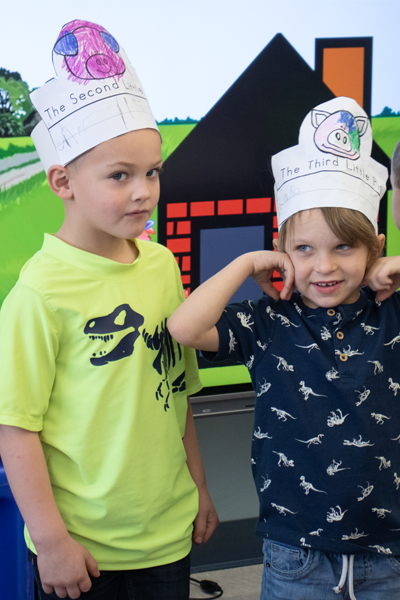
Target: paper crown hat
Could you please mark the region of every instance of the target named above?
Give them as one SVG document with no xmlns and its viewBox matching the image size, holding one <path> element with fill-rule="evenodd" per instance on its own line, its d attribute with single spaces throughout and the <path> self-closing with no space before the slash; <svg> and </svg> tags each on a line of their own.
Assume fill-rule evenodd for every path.
<svg viewBox="0 0 400 600">
<path fill-rule="evenodd" d="M 372 132 L 369 120 L 363 109 L 352 98 L 338 97 L 314 108 L 305 118 L 300 128 L 298 145 L 287 149 L 272 157 L 272 168 L 275 180 L 275 195 L 279 228 L 292 215 L 302 210 L 325 207 L 343 207 L 360 211 L 371 221 L 376 231 L 380 198 L 385 194 L 388 171 L 385 167 L 371 158 Z"/>
<path fill-rule="evenodd" d="M 57 77 L 49 81 L 29 95 L 42 119 L 32 132 L 32 138 L 47 174 L 50 165 L 59 164 L 64 166 L 83 153 L 103 142 L 133 130 L 148 128 L 158 130 L 141 84 L 123 50 L 113 36 L 102 26 L 86 21 L 74 20 L 63 27 L 53 48 L 53 62 Z"/>
</svg>

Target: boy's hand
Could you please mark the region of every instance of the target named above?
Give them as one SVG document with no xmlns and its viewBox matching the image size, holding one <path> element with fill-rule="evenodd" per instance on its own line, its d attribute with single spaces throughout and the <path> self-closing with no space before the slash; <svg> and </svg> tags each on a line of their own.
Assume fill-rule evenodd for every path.
<svg viewBox="0 0 400 600">
<path fill-rule="evenodd" d="M 366 275 L 366 280 L 371 289 L 378 292 L 376 298 L 379 301 L 383 301 L 391 296 L 400 286 L 400 257 L 386 257 L 378 259 L 369 270 Z"/>
<path fill-rule="evenodd" d="M 254 259 L 253 258 L 254 269 L 251 275 L 256 282 L 263 290 L 266 294 L 276 300 L 282 299 L 289 300 L 294 290 L 294 268 L 292 262 L 287 254 L 281 252 L 262 251 L 253 253 Z M 274 286 L 271 279 L 275 270 L 278 271 L 283 280 L 284 286 L 280 293 Z"/>
<path fill-rule="evenodd" d="M 199 489 L 199 510 L 194 522 L 194 528 L 192 536 L 193 541 L 197 546 L 207 542 L 219 524 L 219 519 L 211 498 L 208 492 L 207 488 Z"/>
<path fill-rule="evenodd" d="M 73 599 L 79 598 L 82 592 L 88 592 L 92 585 L 88 573 L 94 577 L 98 577 L 100 574 L 96 561 L 86 548 L 74 540 L 69 535 L 65 539 L 54 548 L 54 547 L 38 552 L 38 565 L 42 586 L 45 593 L 48 594 L 55 592 L 58 597 L 63 598 L 68 596 Z"/>
</svg>

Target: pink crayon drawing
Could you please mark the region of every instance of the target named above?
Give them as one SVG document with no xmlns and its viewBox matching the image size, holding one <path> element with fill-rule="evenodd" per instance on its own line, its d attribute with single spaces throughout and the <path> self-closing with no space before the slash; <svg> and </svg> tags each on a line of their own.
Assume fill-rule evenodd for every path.
<svg viewBox="0 0 400 600">
<path fill-rule="evenodd" d="M 74 20 L 63 27 L 53 48 L 55 53 L 64 57 L 62 65 L 69 73 L 69 78 L 76 82 L 86 84 L 90 81 L 115 77 L 119 78 L 125 73 L 125 65 L 118 53 L 120 49 L 118 42 L 106 29 L 99 25 L 86 21 Z"/>
<path fill-rule="evenodd" d="M 357 160 L 360 155 L 360 137 L 364 134 L 367 129 L 368 121 L 366 117 L 354 117 L 349 111 L 339 111 L 331 114 L 324 111 L 314 110 L 311 116 L 312 124 L 316 130 L 314 134 L 314 141 L 317 147 L 323 152 L 347 158 L 351 160 Z"/>
</svg>

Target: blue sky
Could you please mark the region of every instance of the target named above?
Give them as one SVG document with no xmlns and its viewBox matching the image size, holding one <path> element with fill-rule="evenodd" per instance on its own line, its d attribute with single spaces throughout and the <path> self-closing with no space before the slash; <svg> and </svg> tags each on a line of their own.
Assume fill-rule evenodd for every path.
<svg viewBox="0 0 400 600">
<path fill-rule="evenodd" d="M 282 33 L 313 69 L 315 38 L 365 36 L 373 36 L 373 83 L 372 114 L 380 113 L 386 105 L 400 112 L 399 42 L 400 0 L 123 0 L 21 0 L 17 3 L 3 0 L 1 8 L 0 66 L 20 73 L 30 87 L 39 86 L 54 75 L 51 59 L 51 50 L 60 29 L 67 22 L 76 18 L 90 20 L 101 24 L 111 32 L 125 50 L 141 80 L 156 119 L 190 117 L 198 119 L 205 115 L 208 111 L 277 33 Z"/>
</svg>

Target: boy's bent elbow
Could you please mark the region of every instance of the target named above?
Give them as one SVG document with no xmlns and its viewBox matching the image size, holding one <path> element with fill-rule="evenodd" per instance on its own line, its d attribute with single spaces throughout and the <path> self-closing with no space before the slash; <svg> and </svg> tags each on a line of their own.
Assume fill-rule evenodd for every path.
<svg viewBox="0 0 400 600">
<path fill-rule="evenodd" d="M 176 341 L 184 346 L 191 348 L 208 351 L 218 351 L 219 343 L 219 338 L 217 330 L 215 326 L 208 330 L 203 329 L 199 330 L 193 328 L 193 323 L 187 323 L 179 318 L 176 317 L 176 312 L 170 318 L 168 322 L 168 328 L 171 335 Z"/>
<path fill-rule="evenodd" d="M 167 324 L 169 332 L 174 339 L 179 343 L 185 346 L 195 348 L 195 336 L 190 335 L 190 331 L 183 320 L 176 316 L 176 311 L 169 319 Z"/>
</svg>

